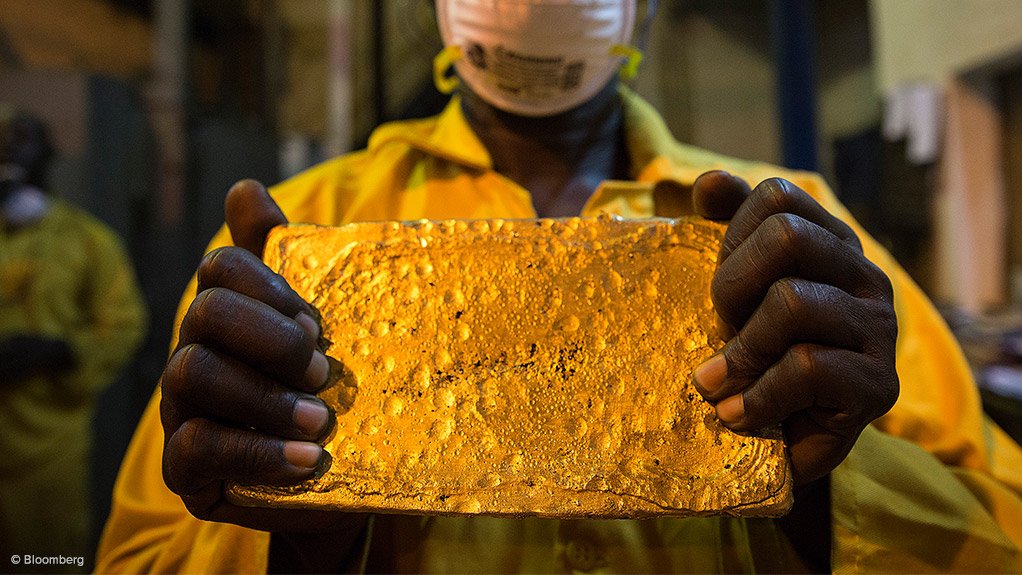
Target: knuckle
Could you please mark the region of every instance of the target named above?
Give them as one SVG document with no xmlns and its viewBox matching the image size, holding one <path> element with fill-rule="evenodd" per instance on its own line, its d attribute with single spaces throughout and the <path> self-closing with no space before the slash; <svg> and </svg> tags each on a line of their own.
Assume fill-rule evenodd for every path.
<svg viewBox="0 0 1022 575">
<path fill-rule="evenodd" d="M 798 320 L 811 312 L 806 290 L 802 282 L 794 278 L 782 278 L 771 285 L 768 296 L 774 304 L 772 307 L 785 314 L 791 320 Z"/>
<path fill-rule="evenodd" d="M 736 310 L 737 304 L 735 296 L 735 290 L 737 275 L 731 271 L 731 266 L 721 266 L 712 277 L 710 288 L 710 293 L 711 301 L 718 312 L 725 320 L 730 322 L 735 319 L 734 315 Z"/>
<path fill-rule="evenodd" d="M 201 418 L 193 418 L 184 422 L 179 428 L 175 436 L 177 440 L 177 449 L 180 460 L 184 462 L 187 469 L 194 469 L 200 467 L 205 461 L 209 461 L 213 455 L 211 444 L 214 435 L 209 421 Z"/>
<path fill-rule="evenodd" d="M 204 333 L 203 327 L 223 317 L 231 317 L 229 291 L 223 288 L 215 287 L 201 291 L 197 294 L 191 305 L 183 323 L 190 332 L 196 330 Z"/>
<path fill-rule="evenodd" d="M 858 310 L 856 314 L 857 322 L 867 343 L 866 349 L 872 355 L 893 356 L 896 347 L 899 328 L 897 315 L 892 303 L 879 299 L 857 299 L 856 304 Z"/>
<path fill-rule="evenodd" d="M 804 220 L 796 215 L 788 213 L 777 213 L 767 218 L 764 222 L 765 229 L 769 241 L 783 252 L 791 257 L 797 257 L 804 249 L 807 236 L 807 231 Z"/>
<path fill-rule="evenodd" d="M 182 395 L 187 395 L 189 383 L 189 369 L 187 365 L 193 348 L 197 344 L 189 344 L 176 350 L 171 356 L 164 368 L 163 376 L 161 380 L 162 384 L 162 389 L 164 398 Z"/>
<path fill-rule="evenodd" d="M 229 246 L 222 246 L 204 255 L 199 265 L 197 274 L 200 287 L 213 287 L 229 285 L 237 274 L 244 269 L 244 265 L 247 252 L 239 247 Z"/>
<path fill-rule="evenodd" d="M 765 180 L 758 185 L 755 190 L 755 194 L 757 201 L 761 203 L 769 213 L 781 213 L 789 211 L 794 198 L 793 188 L 788 181 L 781 178 L 774 177 Z"/>
<path fill-rule="evenodd" d="M 233 255 L 234 248 L 228 247 L 221 247 L 213 250 L 204 256 L 200 262 L 197 272 L 198 281 L 200 286 L 219 285 L 222 280 L 224 269 L 232 267 L 231 261 L 237 258 Z"/>
<path fill-rule="evenodd" d="M 208 460 L 204 456 L 207 451 L 205 447 L 206 441 L 205 426 L 202 420 L 193 418 L 182 423 L 167 444 L 164 460 L 163 472 L 165 483 L 175 494 L 182 495 L 192 492 L 199 471 L 205 467 L 203 462 Z"/>
<path fill-rule="evenodd" d="M 786 360 L 791 364 L 793 373 L 806 374 L 815 373 L 818 366 L 818 359 L 816 353 L 816 348 L 810 344 L 797 344 L 788 349 L 786 356 Z"/>
<path fill-rule="evenodd" d="M 880 327 L 882 336 L 886 340 L 893 346 L 896 340 L 898 331 L 898 321 L 896 312 L 893 305 L 885 301 L 881 301 L 873 303 L 871 311 L 875 324 Z"/>
<path fill-rule="evenodd" d="M 202 291 L 197 295 L 194 306 L 195 314 L 202 319 L 218 316 L 224 313 L 231 304 L 233 300 L 231 296 L 232 292 L 226 288 L 218 287 L 213 287 Z"/>
<path fill-rule="evenodd" d="M 863 253 L 863 247 L 862 242 L 851 226 L 841 220 L 835 218 L 834 224 L 841 232 L 840 236 L 851 246 L 856 253 L 861 254 Z"/>
<path fill-rule="evenodd" d="M 199 392 L 204 385 L 216 380 L 220 367 L 220 362 L 214 353 L 206 347 L 199 344 L 189 344 L 176 351 L 169 361 L 165 370 L 164 387 L 165 393 L 178 397 L 187 397 Z"/>
<path fill-rule="evenodd" d="M 758 362 L 756 360 L 757 356 L 756 351 L 749 346 L 744 337 L 740 335 L 732 339 L 724 349 L 727 366 L 727 379 L 732 385 L 722 389 L 718 395 L 722 395 L 729 392 L 736 387 L 740 388 L 745 383 L 758 377 L 759 371 L 756 366 Z"/>
<path fill-rule="evenodd" d="M 894 296 L 893 284 L 889 276 L 883 270 L 873 263 L 867 260 L 868 265 L 867 268 L 870 280 L 875 287 L 880 298 L 887 302 L 893 302 Z"/>
</svg>

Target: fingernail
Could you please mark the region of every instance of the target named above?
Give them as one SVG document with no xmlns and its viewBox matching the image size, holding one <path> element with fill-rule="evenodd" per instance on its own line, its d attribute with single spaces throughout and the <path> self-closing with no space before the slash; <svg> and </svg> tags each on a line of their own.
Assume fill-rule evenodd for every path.
<svg viewBox="0 0 1022 575">
<path fill-rule="evenodd" d="M 320 335 L 320 330 L 319 326 L 314 318 L 305 312 L 301 312 L 294 318 L 303 328 L 308 333 L 315 339 L 318 339 Z"/>
<path fill-rule="evenodd" d="M 733 424 L 740 422 L 744 417 L 744 400 L 742 394 L 737 394 L 720 401 L 716 406 L 716 412 L 719 419 L 724 423 Z"/>
<path fill-rule="evenodd" d="M 307 398 L 302 398 L 297 401 L 294 408 L 293 417 L 293 421 L 298 428 L 309 437 L 319 437 L 323 432 L 329 422 L 330 412 L 326 405 L 321 401 L 317 399 Z"/>
<path fill-rule="evenodd" d="M 730 173 L 724 170 L 717 169 L 715 170 L 710 170 L 702 173 L 696 178 L 695 182 L 697 182 L 705 177 L 712 177 L 716 176 L 731 177 Z"/>
<path fill-rule="evenodd" d="M 309 469 L 316 469 L 320 463 L 324 450 L 318 445 L 314 443 L 295 441 L 286 441 L 284 447 L 284 454 L 287 461 L 297 467 Z"/>
<path fill-rule="evenodd" d="M 693 377 L 695 385 L 704 393 L 712 393 L 717 391 L 723 384 L 727 374 L 727 366 L 725 357 L 723 353 L 717 353 L 694 370 Z"/>
<path fill-rule="evenodd" d="M 321 352 L 315 349 L 305 375 L 305 379 L 307 386 L 311 389 L 320 389 L 326 385 L 330 371 L 330 366 L 326 356 Z"/>
<path fill-rule="evenodd" d="M 325 475 L 332 465 L 332 457 L 328 451 L 324 449 L 317 464 L 313 478 L 317 479 Z"/>
</svg>

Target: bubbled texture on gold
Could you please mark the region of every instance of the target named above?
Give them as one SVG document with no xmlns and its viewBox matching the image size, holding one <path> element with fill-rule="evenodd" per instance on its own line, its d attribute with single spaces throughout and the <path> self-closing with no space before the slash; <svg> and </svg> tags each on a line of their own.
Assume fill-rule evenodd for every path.
<svg viewBox="0 0 1022 575">
<path fill-rule="evenodd" d="M 724 226 L 700 219 L 623 220 L 605 217 L 589 219 L 460 221 L 353 224 L 336 228 L 296 225 L 274 229 L 267 242 L 266 261 L 322 313 L 328 355 L 345 365 L 340 381 L 320 395 L 337 410 L 338 427 L 326 445 L 334 460 L 325 476 L 291 488 L 233 486 L 231 498 L 247 504 L 418 513 L 566 517 L 630 517 L 715 514 L 776 515 L 791 507 L 790 474 L 780 433 L 773 429 L 758 437 L 737 434 L 723 427 L 690 382 L 692 369 L 723 344 L 715 334 L 709 287 Z"/>
</svg>

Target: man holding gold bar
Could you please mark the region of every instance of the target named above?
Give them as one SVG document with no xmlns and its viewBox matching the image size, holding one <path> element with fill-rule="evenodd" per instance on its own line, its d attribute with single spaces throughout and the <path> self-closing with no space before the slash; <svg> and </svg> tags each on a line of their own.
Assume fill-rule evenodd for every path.
<svg viewBox="0 0 1022 575">
<path fill-rule="evenodd" d="M 437 61 L 437 85 L 459 93 L 437 118 L 384 125 L 373 134 L 367 150 L 337 158 L 267 191 L 254 182 L 239 182 L 227 196 L 227 226 L 218 233 L 181 303 L 177 344 L 124 463 L 99 556 L 99 571 L 383 571 L 439 572 L 670 571 L 1017 571 L 1022 569 L 1022 454 L 1016 444 L 983 416 L 968 367 L 954 339 L 925 296 L 893 259 L 857 225 L 818 176 L 716 155 L 675 142 L 656 112 L 616 80 L 619 68 L 634 71 L 630 42 L 636 11 L 634 1 L 440 0 L 436 9 L 446 48 Z M 796 486 L 792 511 L 781 518 L 705 517 L 612 521 L 595 518 L 552 519 L 398 515 L 239 506 L 224 496 L 228 484 L 291 486 L 318 477 L 331 462 L 323 445 L 338 419 L 316 394 L 337 376 L 322 348 L 318 312 L 260 260 L 268 230 L 287 221 L 331 225 L 362 221 L 534 218 L 602 213 L 638 218 L 689 213 L 728 223 L 712 281 L 712 298 L 727 345 L 692 372 L 693 384 L 723 425 L 742 434 L 779 424 L 784 431 Z M 445 75 L 452 64 L 460 82 Z"/>
</svg>

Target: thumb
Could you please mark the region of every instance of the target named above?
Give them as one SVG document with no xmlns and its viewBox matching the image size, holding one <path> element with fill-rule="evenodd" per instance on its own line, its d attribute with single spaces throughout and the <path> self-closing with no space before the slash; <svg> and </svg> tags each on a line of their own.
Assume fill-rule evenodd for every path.
<svg viewBox="0 0 1022 575">
<path fill-rule="evenodd" d="M 286 218 L 276 203 L 270 196 L 264 186 L 255 180 L 241 180 L 232 187 L 225 198 L 225 212 L 227 225 L 235 245 L 243 248 L 262 258 L 266 236 L 273 227 L 288 223 Z"/>
<path fill-rule="evenodd" d="M 692 200 L 695 213 L 711 220 L 729 220 L 734 216 L 740 206 L 751 195 L 751 187 L 742 179 L 720 170 L 702 173 L 693 184 Z"/>
</svg>

